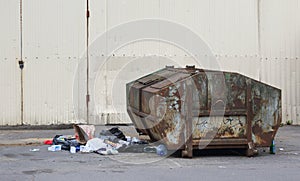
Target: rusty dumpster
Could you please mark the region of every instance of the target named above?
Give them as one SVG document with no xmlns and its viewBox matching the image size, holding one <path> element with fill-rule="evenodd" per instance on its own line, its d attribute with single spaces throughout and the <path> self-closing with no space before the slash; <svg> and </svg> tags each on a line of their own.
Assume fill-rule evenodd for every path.
<svg viewBox="0 0 300 181">
<path fill-rule="evenodd" d="M 133 81 L 126 85 L 127 101 L 127 111 L 136 129 L 148 135 L 152 141 L 164 143 L 169 150 L 181 150 L 183 157 L 193 157 L 193 149 L 212 149 L 235 148 L 244 149 L 247 156 L 255 155 L 257 147 L 265 147 L 269 146 L 274 138 L 282 120 L 281 105 L 281 90 L 266 84 L 237 73 L 198 69 L 193 66 L 188 66 L 185 68 L 175 68 L 171 66 L 167 67 Z"/>
</svg>

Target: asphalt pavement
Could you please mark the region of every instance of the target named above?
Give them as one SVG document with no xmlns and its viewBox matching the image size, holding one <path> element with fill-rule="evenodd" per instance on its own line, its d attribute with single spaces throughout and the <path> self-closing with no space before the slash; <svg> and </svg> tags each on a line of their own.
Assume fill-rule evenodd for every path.
<svg viewBox="0 0 300 181">
<path fill-rule="evenodd" d="M 289 181 L 291 180 L 300 181 L 300 126 L 285 126 L 280 128 L 276 136 L 276 154 L 269 154 L 267 148 L 263 149 L 259 149 L 259 155 L 254 157 L 249 158 L 239 153 L 234 151 L 224 154 L 208 154 L 195 156 L 191 159 L 184 159 L 175 155 L 167 157 L 162 157 L 152 153 L 121 153 L 117 155 L 110 155 L 106 156 L 93 153 L 84 154 L 80 153 L 71 154 L 69 151 L 50 152 L 46 150 L 48 146 L 41 143 L 46 139 L 52 138 L 57 134 L 72 135 L 74 133 L 73 129 L 55 130 L 0 130 L 0 180 L 88 180 L 107 180 L 111 181 L 116 180 L 120 181 L 125 180 L 213 180 L 241 180 L 245 181 L 262 180 L 285 180 Z M 137 134 L 132 126 L 124 126 L 120 128 L 126 135 L 137 136 Z M 109 127 L 96 127 L 96 133 L 102 129 L 106 129 Z M 33 153 L 32 149 L 38 149 Z"/>
</svg>

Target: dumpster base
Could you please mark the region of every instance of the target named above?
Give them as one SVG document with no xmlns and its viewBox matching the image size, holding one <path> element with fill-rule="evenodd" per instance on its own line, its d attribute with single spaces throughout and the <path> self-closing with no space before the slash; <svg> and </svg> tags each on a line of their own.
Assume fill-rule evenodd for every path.
<svg viewBox="0 0 300 181">
<path fill-rule="evenodd" d="M 257 155 L 258 153 L 253 143 L 254 142 L 248 142 L 247 139 L 215 139 L 211 141 L 207 140 L 193 140 L 192 145 L 186 144 L 180 149 L 181 151 L 181 156 L 184 158 L 192 158 L 193 156 L 193 150 L 199 150 L 203 149 L 207 150 L 224 149 L 241 149 L 245 150 L 245 155 L 249 157 L 251 157 Z M 201 147 L 206 146 L 203 148 Z M 169 149 L 172 150 L 172 148 Z"/>
</svg>

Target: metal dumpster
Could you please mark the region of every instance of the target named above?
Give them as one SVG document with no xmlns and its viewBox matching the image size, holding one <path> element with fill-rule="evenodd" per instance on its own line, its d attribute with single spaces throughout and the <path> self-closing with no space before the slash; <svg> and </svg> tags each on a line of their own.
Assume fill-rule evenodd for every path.
<svg viewBox="0 0 300 181">
<path fill-rule="evenodd" d="M 137 130 L 149 135 L 152 141 L 162 142 L 167 146 L 168 150 L 182 150 L 182 157 L 193 157 L 193 149 L 244 148 L 247 156 L 255 155 L 256 147 L 265 147 L 270 146 L 280 125 L 282 119 L 281 106 L 281 90 L 237 73 L 198 69 L 193 66 L 188 66 L 185 68 L 175 68 L 171 66 L 167 67 L 158 71 L 131 82 L 126 85 L 127 97 L 127 111 Z"/>
</svg>

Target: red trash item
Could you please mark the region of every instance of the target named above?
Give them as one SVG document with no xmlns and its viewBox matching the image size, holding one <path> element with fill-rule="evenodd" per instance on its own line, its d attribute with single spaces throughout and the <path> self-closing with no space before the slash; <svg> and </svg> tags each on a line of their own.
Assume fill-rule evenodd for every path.
<svg viewBox="0 0 300 181">
<path fill-rule="evenodd" d="M 52 145 L 53 141 L 51 140 L 46 140 L 45 139 L 44 144 L 48 145 Z"/>
</svg>

